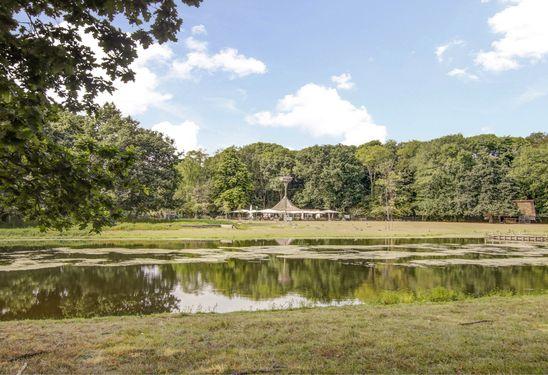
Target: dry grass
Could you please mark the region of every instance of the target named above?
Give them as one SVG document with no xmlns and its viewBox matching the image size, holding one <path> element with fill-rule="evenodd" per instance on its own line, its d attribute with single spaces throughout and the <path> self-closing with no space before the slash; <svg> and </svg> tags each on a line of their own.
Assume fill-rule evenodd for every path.
<svg viewBox="0 0 548 375">
<path fill-rule="evenodd" d="M 92 235 L 85 231 L 71 230 L 61 233 L 55 231 L 41 232 L 35 228 L 0 229 L 0 239 L 13 241 L 55 239 L 69 240 L 80 239 L 107 240 L 122 239 L 126 240 L 153 239 L 229 239 L 233 240 L 244 239 L 301 238 L 377 238 L 400 237 L 482 237 L 490 233 L 509 234 L 529 234 L 548 235 L 548 224 L 537 224 L 533 225 L 519 224 L 460 223 L 450 222 L 379 222 L 354 221 L 348 222 L 332 221 L 330 222 L 295 222 L 291 223 L 275 222 L 248 222 L 236 223 L 236 228 L 204 227 L 206 228 L 190 227 L 188 222 L 154 223 L 123 223 L 117 226 L 105 229 L 100 235 Z"/>
<path fill-rule="evenodd" d="M 547 373 L 548 326 L 547 321 L 548 297 L 543 296 L 495 297 L 438 304 L 414 304 L 387 306 L 364 306 L 264 312 L 182 316 L 165 315 L 57 321 L 17 321 L 0 323 L 0 369 L 6 373 L 14 373 L 27 362 L 27 373 L 101 373 L 108 372 L 131 373 L 257 373 L 261 372 L 308 373 L 405 372 L 464 373 Z"/>
</svg>

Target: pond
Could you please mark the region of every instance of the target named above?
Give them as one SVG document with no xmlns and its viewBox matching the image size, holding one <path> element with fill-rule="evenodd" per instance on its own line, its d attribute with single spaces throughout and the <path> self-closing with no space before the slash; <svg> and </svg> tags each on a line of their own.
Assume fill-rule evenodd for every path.
<svg viewBox="0 0 548 375">
<path fill-rule="evenodd" d="M 440 300 L 496 294 L 542 293 L 548 285 L 548 246 L 528 244 L 490 244 L 478 239 L 376 240 L 338 240 L 197 241 L 71 242 L 56 246 L 35 244 L 31 246 L 10 247 L 6 242 L 0 248 L 0 320 L 105 316 L 110 315 L 134 315 L 169 312 L 218 312 L 371 303 L 390 303 L 417 300 Z"/>
</svg>

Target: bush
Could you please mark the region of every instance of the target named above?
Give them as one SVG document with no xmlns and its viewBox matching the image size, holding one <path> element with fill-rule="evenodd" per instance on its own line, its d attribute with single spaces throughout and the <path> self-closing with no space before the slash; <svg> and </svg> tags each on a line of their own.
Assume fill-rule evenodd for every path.
<svg viewBox="0 0 548 375">
<path fill-rule="evenodd" d="M 436 287 L 421 295 L 419 299 L 426 302 L 443 302 L 460 300 L 465 298 L 465 295 L 460 292 L 448 289 L 444 287 Z"/>
</svg>

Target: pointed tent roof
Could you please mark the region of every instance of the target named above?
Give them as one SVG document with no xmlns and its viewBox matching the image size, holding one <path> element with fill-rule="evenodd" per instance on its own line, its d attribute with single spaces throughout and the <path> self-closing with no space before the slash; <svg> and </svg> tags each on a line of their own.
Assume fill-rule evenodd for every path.
<svg viewBox="0 0 548 375">
<path fill-rule="evenodd" d="M 273 208 L 272 206 L 272 210 L 283 211 L 301 211 L 301 209 L 295 206 L 287 197 L 288 196 L 284 196 Z"/>
</svg>

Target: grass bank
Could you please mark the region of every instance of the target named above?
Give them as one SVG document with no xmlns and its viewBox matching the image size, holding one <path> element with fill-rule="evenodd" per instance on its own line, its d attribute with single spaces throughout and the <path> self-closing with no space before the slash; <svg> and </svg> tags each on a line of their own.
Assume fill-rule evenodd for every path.
<svg viewBox="0 0 548 375">
<path fill-rule="evenodd" d="M 26 372 L 57 373 L 61 372 L 82 373 L 114 371 L 124 373 L 191 372 L 200 373 L 319 372 L 342 373 L 371 372 L 410 372 L 449 373 L 462 372 L 547 373 L 548 361 L 545 350 L 548 345 L 548 297 L 543 296 L 492 297 L 445 303 L 420 303 L 385 306 L 360 306 L 246 313 L 182 315 L 161 315 L 141 317 L 114 317 L 83 320 L 0 322 L 0 369 L 4 372 L 14 373 L 27 363 Z"/>
<path fill-rule="evenodd" d="M 120 240 L 189 239 L 227 239 L 231 240 L 293 238 L 364 238 L 447 237 L 483 237 L 487 234 L 525 234 L 548 235 L 548 224 L 536 224 L 532 225 L 518 224 L 460 223 L 450 222 L 407 222 L 403 221 L 391 222 L 364 221 L 298 222 L 289 223 L 277 222 L 239 222 L 233 221 L 234 228 L 214 226 L 207 222 L 186 220 L 182 221 L 151 223 L 122 223 L 110 228 L 106 228 L 101 234 L 95 235 L 84 230 L 52 231 L 42 232 L 37 228 L 0 228 L 0 240 L 20 241 L 25 240 L 79 240 L 83 239 L 102 240 Z"/>
</svg>

